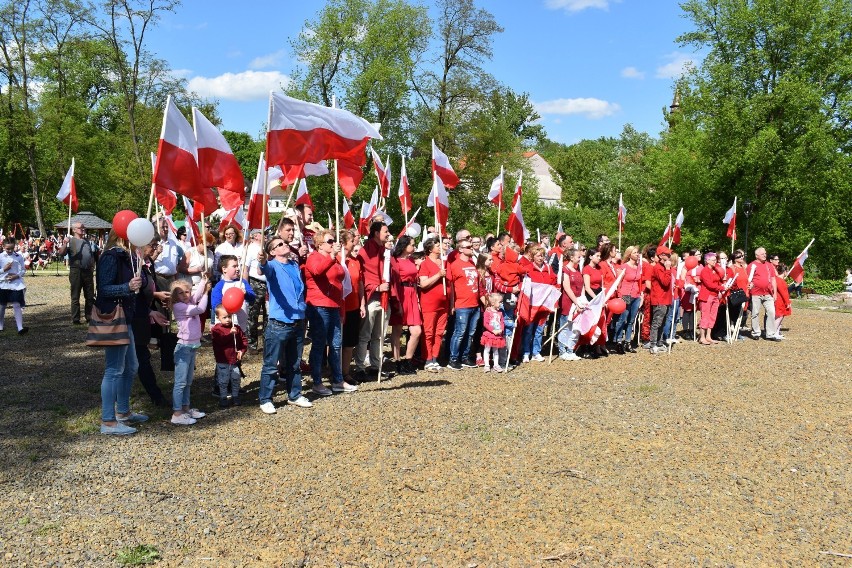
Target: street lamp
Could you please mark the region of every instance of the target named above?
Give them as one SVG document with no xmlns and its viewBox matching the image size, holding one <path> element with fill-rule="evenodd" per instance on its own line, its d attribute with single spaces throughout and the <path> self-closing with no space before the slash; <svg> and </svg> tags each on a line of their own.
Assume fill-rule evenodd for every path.
<svg viewBox="0 0 852 568">
<path fill-rule="evenodd" d="M 745 231 L 744 248 L 747 260 L 749 251 L 748 246 L 748 235 L 749 219 L 752 214 L 754 210 L 754 204 L 749 200 L 744 201 L 744 214 L 746 218 Z"/>
</svg>

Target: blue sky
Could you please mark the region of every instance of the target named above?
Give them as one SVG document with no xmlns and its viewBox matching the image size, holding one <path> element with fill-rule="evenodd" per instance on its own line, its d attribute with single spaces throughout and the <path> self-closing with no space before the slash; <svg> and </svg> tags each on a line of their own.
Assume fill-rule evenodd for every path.
<svg viewBox="0 0 852 568">
<path fill-rule="evenodd" d="M 619 135 L 626 122 L 656 137 L 663 128 L 662 107 L 671 104 L 673 83 L 689 63 L 700 59 L 690 48 L 679 48 L 674 39 L 691 28 L 675 0 L 479 0 L 477 5 L 490 11 L 505 31 L 494 38 L 494 58 L 485 68 L 501 82 L 518 92 L 528 92 L 551 139 L 569 144 L 585 139 Z M 185 0 L 175 14 L 165 14 L 158 26 L 150 33 L 147 46 L 189 82 L 190 87 L 203 96 L 218 98 L 223 128 L 257 135 L 266 119 L 269 91 L 286 82 L 294 67 L 295 56 L 290 49 L 288 39 L 296 36 L 307 19 L 313 19 L 325 2 L 306 0 L 302 2 L 255 0 L 242 4 L 217 0 Z"/>
</svg>

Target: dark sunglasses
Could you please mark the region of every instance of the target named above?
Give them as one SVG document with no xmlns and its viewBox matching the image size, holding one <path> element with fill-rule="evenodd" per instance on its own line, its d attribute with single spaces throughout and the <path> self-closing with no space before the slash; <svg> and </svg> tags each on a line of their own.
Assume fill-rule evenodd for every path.
<svg viewBox="0 0 852 568">
<path fill-rule="evenodd" d="M 326 240 L 325 243 L 331 245 L 336 243 L 336 240 L 332 239 L 328 239 L 330 240 Z"/>
<path fill-rule="evenodd" d="M 283 241 L 269 247 L 273 250 L 276 249 L 285 245 L 285 244 Z"/>
</svg>

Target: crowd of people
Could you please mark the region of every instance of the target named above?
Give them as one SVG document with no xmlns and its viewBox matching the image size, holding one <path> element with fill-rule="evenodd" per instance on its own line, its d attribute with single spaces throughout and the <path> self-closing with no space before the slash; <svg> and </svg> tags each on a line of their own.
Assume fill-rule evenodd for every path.
<svg viewBox="0 0 852 568">
<path fill-rule="evenodd" d="M 622 252 L 603 234 L 589 248 L 564 234 L 519 246 L 508 233 L 478 236 L 463 228 L 453 238 L 438 236 L 430 226 L 422 238 L 391 234 L 381 214 L 371 221 L 366 239 L 353 230 L 332 231 L 314 223 L 310 207 L 301 206 L 284 214 L 274 229 L 251 231 L 245 240 L 240 229 L 232 224 L 190 239 L 183 228 L 171 234 L 166 219 L 156 220 L 157 236 L 145 247 L 134 247 L 112 232 L 97 263 L 95 307 L 106 313 L 120 303 L 131 326 L 131 344 L 105 347 L 106 366 L 102 383 L 102 433 L 129 435 L 148 417 L 130 410 L 130 389 L 137 374 L 154 404 L 172 406 L 172 424 L 189 426 L 206 415 L 190 403 L 197 351 L 209 344 L 216 362 L 216 390 L 222 408 L 242 404 L 242 358 L 251 351 L 262 357 L 258 395 L 260 411 L 276 414 L 276 388 L 284 388 L 285 404 L 308 409 L 320 397 L 356 393 L 362 382 L 421 372 L 436 373 L 478 368 L 485 372 L 506 372 L 520 365 L 539 364 L 553 356 L 566 361 L 630 354 L 642 350 L 655 354 L 670 350 L 679 341 L 697 341 L 701 346 L 746 338 L 782 341 L 781 322 L 791 313 L 785 266 L 760 247 L 749 264 L 744 251 L 687 251 L 681 256 L 665 246 L 626 246 Z M 73 227 L 75 236 L 60 243 L 60 251 L 71 258 L 72 322 L 80 321 L 79 295 L 94 266 L 81 225 Z M 175 373 L 171 403 L 160 389 L 151 362 L 151 348 L 157 346 Z M 6 293 L 17 267 L 0 263 L 0 300 L 23 305 L 23 294 Z M 592 334 L 577 323 L 597 303 L 601 317 Z M 384 354 L 389 335 L 390 357 Z M 311 378 L 303 388 L 303 373 Z M 178 329 L 169 342 L 171 327 Z"/>
</svg>

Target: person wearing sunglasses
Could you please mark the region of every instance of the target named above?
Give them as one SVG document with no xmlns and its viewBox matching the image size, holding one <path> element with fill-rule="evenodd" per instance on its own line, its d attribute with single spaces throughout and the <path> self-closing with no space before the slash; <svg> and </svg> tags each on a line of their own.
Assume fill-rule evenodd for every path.
<svg viewBox="0 0 852 568">
<path fill-rule="evenodd" d="M 319 396 L 329 396 L 335 393 L 351 393 L 356 391 L 357 387 L 344 381 L 341 365 L 342 331 L 343 286 L 345 271 L 341 262 L 341 244 L 337 241 L 333 232 L 327 229 L 321 229 L 313 234 L 314 251 L 308 255 L 304 267 L 306 287 L 306 313 L 309 324 L 309 331 L 311 342 L 309 361 L 313 383 L 312 391 Z M 332 386 L 330 390 L 322 384 L 322 366 L 326 351 L 328 346 L 328 361 L 331 371 Z"/>
<path fill-rule="evenodd" d="M 291 219 L 282 218 L 277 235 L 268 242 L 264 251 L 259 252 L 257 259 L 261 270 L 266 279 L 269 298 L 269 317 L 264 336 L 264 351 L 259 390 L 260 410 L 266 414 L 273 414 L 277 412 L 272 400 L 275 386 L 279 379 L 279 363 L 284 375 L 284 381 L 288 397 L 287 403 L 307 409 L 313 405 L 302 393 L 301 357 L 304 342 L 305 298 L 305 289 L 298 263 L 291 260 L 289 243 L 294 239 L 294 225 Z"/>
</svg>

